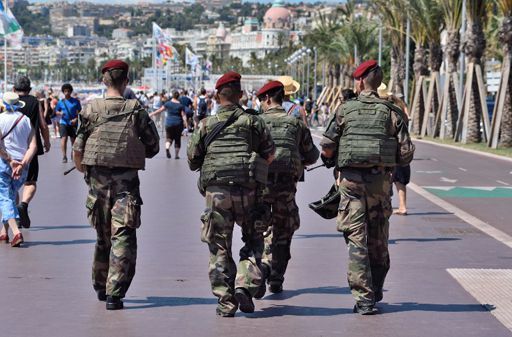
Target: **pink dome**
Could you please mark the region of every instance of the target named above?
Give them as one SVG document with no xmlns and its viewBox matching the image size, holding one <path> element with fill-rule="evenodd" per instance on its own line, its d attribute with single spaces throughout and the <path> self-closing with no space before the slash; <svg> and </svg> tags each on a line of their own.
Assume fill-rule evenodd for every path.
<svg viewBox="0 0 512 337">
<path fill-rule="evenodd" d="M 276 1 L 272 7 L 265 13 L 263 20 L 266 28 L 289 28 L 291 21 L 291 13 L 288 9 L 284 7 L 280 1 Z"/>
</svg>

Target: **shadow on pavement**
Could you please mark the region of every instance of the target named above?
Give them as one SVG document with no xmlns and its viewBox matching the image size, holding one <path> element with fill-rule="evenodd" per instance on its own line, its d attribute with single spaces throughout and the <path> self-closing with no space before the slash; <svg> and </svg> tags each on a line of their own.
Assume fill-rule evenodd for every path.
<svg viewBox="0 0 512 337">
<path fill-rule="evenodd" d="M 391 239 L 387 242 L 390 244 L 396 244 L 402 242 L 438 242 L 451 241 L 455 241 L 462 240 L 459 238 L 404 238 L 402 239 Z"/>
<path fill-rule="evenodd" d="M 27 241 L 21 246 L 25 248 L 26 248 L 34 246 L 46 245 L 61 246 L 69 245 L 86 244 L 92 244 L 96 242 L 96 240 L 71 240 L 69 241 Z"/>
<path fill-rule="evenodd" d="M 147 300 L 137 300 L 125 299 L 124 302 L 128 304 L 138 304 L 134 306 L 128 306 L 124 309 L 142 309 L 162 307 L 189 306 L 187 305 L 205 305 L 216 304 L 218 303 L 216 298 L 201 298 L 179 297 L 147 297 Z"/>
<path fill-rule="evenodd" d="M 294 235 L 293 239 L 300 239 L 319 238 L 341 238 L 344 236 L 340 233 L 338 234 L 298 234 Z"/>
<path fill-rule="evenodd" d="M 350 291 L 348 287 L 326 286 L 327 287 L 310 288 L 306 288 L 293 290 L 289 290 L 285 289 L 282 293 L 276 294 L 272 294 L 268 295 L 263 299 L 274 300 L 285 300 L 297 296 L 304 294 L 327 294 L 331 295 L 350 294 Z"/>
<path fill-rule="evenodd" d="M 72 225 L 62 225 L 60 226 L 34 226 L 30 228 L 30 231 L 39 231 L 46 230 L 65 229 L 76 229 L 93 228 L 89 225 L 78 225 L 74 226 Z"/>
<path fill-rule="evenodd" d="M 382 313 L 390 313 L 412 311 L 444 312 L 480 312 L 491 311 L 495 309 L 495 307 L 491 305 L 484 306 L 477 304 L 438 304 L 428 303 L 406 302 L 396 303 L 391 304 L 385 303 L 381 303 L 377 306 Z"/>
<path fill-rule="evenodd" d="M 409 216 L 416 216 L 433 215 L 453 215 L 453 213 L 449 212 L 413 212 L 415 213 L 408 212 L 406 217 Z M 395 213 L 394 215 L 396 215 Z M 398 216 L 400 216 L 399 214 Z"/>
<path fill-rule="evenodd" d="M 281 316 L 334 316 L 346 314 L 352 314 L 352 308 L 335 308 L 313 307 L 300 306 L 286 305 L 276 305 L 266 308 L 262 308 L 253 314 L 241 314 L 248 318 L 267 318 Z"/>
</svg>

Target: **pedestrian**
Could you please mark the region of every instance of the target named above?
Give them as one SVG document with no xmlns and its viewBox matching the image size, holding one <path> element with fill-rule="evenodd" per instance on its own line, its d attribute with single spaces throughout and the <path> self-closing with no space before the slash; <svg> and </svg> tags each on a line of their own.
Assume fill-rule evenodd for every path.
<svg viewBox="0 0 512 337">
<path fill-rule="evenodd" d="M 115 310 L 124 308 L 122 302 L 135 274 L 137 251 L 136 229 L 141 225 L 141 210 L 142 200 L 140 195 L 138 171 L 145 168 L 145 158 L 151 158 L 159 152 L 159 136 L 154 123 L 136 99 L 124 100 L 123 94 L 128 82 L 128 64 L 120 60 L 110 60 L 102 67 L 103 81 L 107 88 L 106 97 L 93 100 L 82 114 L 82 124 L 73 148 L 75 166 L 82 173 L 89 188 L 86 205 L 88 219 L 97 234 L 92 272 L 93 287 L 97 293 L 98 300 L 106 302 L 106 310 Z"/>
<path fill-rule="evenodd" d="M 33 129 L 37 147 L 36 155 L 32 158 L 28 167 L 27 175 L 24 183 L 20 201 L 17 207 L 20 216 L 19 223 L 22 228 L 29 228 L 31 225 L 31 220 L 29 216 L 28 208 L 37 191 L 37 183 L 39 175 L 39 162 L 38 157 L 49 151 L 51 147 L 49 129 L 44 117 L 44 111 L 38 99 L 30 94 L 31 88 L 31 82 L 29 78 L 25 76 L 20 76 L 14 85 L 14 90 L 18 95 L 20 101 L 25 103 L 24 106 L 20 107 L 19 111 L 28 117 L 31 123 Z"/>
<path fill-rule="evenodd" d="M 194 122 L 194 128 L 195 130 L 198 126 L 199 122 L 203 119 L 207 117 L 208 113 L 208 98 L 207 93 L 205 88 L 201 88 L 199 96 L 196 96 L 193 104 L 193 108 L 196 113 L 195 115 Z"/>
<path fill-rule="evenodd" d="M 174 91 L 173 94 L 172 99 L 168 101 L 159 109 L 153 112 L 148 116 L 152 117 L 160 114 L 164 111 L 166 111 L 165 127 L 166 135 L 166 141 L 165 146 L 167 158 L 171 158 L 170 148 L 174 141 L 175 153 L 175 159 L 180 159 L 179 154 L 181 146 L 181 136 L 184 128 L 188 128 L 188 122 L 184 107 L 180 102 L 179 97 L 180 95 L 178 91 Z"/>
<path fill-rule="evenodd" d="M 60 122 L 60 115 L 56 113 L 56 111 L 55 110 L 59 100 L 57 98 L 54 93 L 52 89 L 50 89 L 49 94 L 50 107 L 52 110 L 51 124 L 53 127 L 53 138 L 60 138 L 60 132 L 59 128 Z"/>
<path fill-rule="evenodd" d="M 322 102 L 320 109 L 320 112 L 322 120 L 322 126 L 325 127 L 327 126 L 327 121 L 328 123 L 330 113 L 329 108 L 326 102 Z"/>
<path fill-rule="evenodd" d="M 264 201 L 271 209 L 271 234 L 265 238 L 265 248 L 262 262 L 265 267 L 265 273 L 268 277 L 269 291 L 273 293 L 280 293 L 283 289 L 284 275 L 291 257 L 290 248 L 293 235 L 300 225 L 299 210 L 295 200 L 295 196 L 297 189 L 297 183 L 303 174 L 304 166 L 311 165 L 317 161 L 319 156 L 319 149 L 314 145 L 309 128 L 299 119 L 288 115 L 281 105 L 284 97 L 284 87 L 280 81 L 271 81 L 265 85 L 256 93 L 264 112 L 260 116 L 266 123 L 274 140 L 276 149 L 274 161 L 269 165 L 267 191 L 264 196 Z M 264 291 L 255 297 L 263 297 Z"/>
<path fill-rule="evenodd" d="M 16 199 L 18 191 L 23 185 L 26 179 L 29 169 L 30 162 L 37 152 L 37 146 L 34 129 L 32 127 L 30 119 L 18 110 L 26 105 L 25 104 L 16 93 L 6 92 L 3 96 L 2 106 L 6 111 L 0 115 L 0 138 L 0 209 L 2 216 L 2 225 L 0 231 L 0 242 L 9 243 L 8 228 L 10 228 L 13 234 L 13 238 L 11 242 L 11 247 L 19 247 L 24 241 L 23 235 L 18 228 L 16 221 L 20 217 L 16 205 Z"/>
<path fill-rule="evenodd" d="M 354 311 L 364 315 L 377 314 L 375 303 L 382 300 L 384 281 L 390 266 L 388 246 L 389 230 L 389 218 L 392 212 L 389 192 L 390 186 L 390 172 L 394 166 L 407 164 L 412 160 L 414 150 L 402 112 L 398 107 L 378 97 L 377 90 L 383 79 L 382 70 L 375 60 L 363 62 L 356 70 L 353 75 L 356 81 L 356 89 L 359 94 L 358 98 L 345 102 L 336 112 L 335 117 L 331 119 L 322 141 L 322 158 L 328 167 L 335 167 L 339 171 L 338 186 L 341 197 L 337 220 L 337 230 L 343 233 L 348 246 L 349 257 L 348 272 L 348 282 L 355 301 Z"/>
<path fill-rule="evenodd" d="M 193 132 L 193 125 L 194 125 L 193 121 L 194 113 L 193 102 L 189 95 L 189 92 L 185 89 L 182 95 L 181 94 L 179 100 L 182 105 L 183 105 L 187 120 L 187 133 L 189 132 Z"/>
<path fill-rule="evenodd" d="M 292 101 L 291 96 L 298 92 L 300 88 L 300 84 L 291 77 L 289 76 L 282 76 L 277 79 L 284 85 L 285 90 L 285 94 L 282 106 L 288 114 L 300 119 L 307 125 L 307 115 L 305 109 L 301 106 L 300 102 L 296 102 Z"/>
<path fill-rule="evenodd" d="M 153 93 L 152 102 L 152 110 L 153 112 L 156 111 L 161 108 L 163 104 L 161 95 L 156 91 Z M 162 117 L 161 115 L 157 115 L 154 120 L 158 130 L 160 130 L 162 126 Z"/>
<path fill-rule="evenodd" d="M 263 233 L 265 229 L 261 221 L 257 221 L 253 215 L 256 210 L 256 193 L 259 183 L 266 183 L 266 165 L 272 161 L 275 149 L 273 141 L 263 120 L 257 116 L 246 113 L 239 106 L 239 101 L 242 96 L 241 83 L 241 76 L 235 72 L 231 71 L 219 78 L 215 87 L 217 91 L 215 97 L 219 105 L 217 114 L 202 120 L 190 140 L 187 151 L 190 170 L 200 170 L 199 188 L 201 192 L 206 198 L 206 209 L 201 216 L 202 225 L 201 240 L 208 244 L 210 254 L 209 277 L 213 294 L 218 298 L 217 315 L 225 317 L 233 317 L 238 308 L 243 312 L 249 313 L 254 311 L 254 304 L 252 298 L 265 285 L 261 269 L 261 259 L 264 246 Z M 234 222 L 241 226 L 244 245 L 240 252 L 240 261 L 237 269 L 231 251 Z"/>
<path fill-rule="evenodd" d="M 72 97 L 73 89 L 72 84 L 67 83 L 62 86 L 61 90 L 64 95 L 64 99 L 59 100 L 55 109 L 60 118 L 60 123 L 59 128 L 61 140 L 61 149 L 63 157 L 62 162 L 66 164 L 68 160 L 67 155 L 67 143 L 69 137 L 72 147 L 75 141 L 78 122 L 78 115 L 82 109 L 80 102 L 76 97 Z"/>
</svg>

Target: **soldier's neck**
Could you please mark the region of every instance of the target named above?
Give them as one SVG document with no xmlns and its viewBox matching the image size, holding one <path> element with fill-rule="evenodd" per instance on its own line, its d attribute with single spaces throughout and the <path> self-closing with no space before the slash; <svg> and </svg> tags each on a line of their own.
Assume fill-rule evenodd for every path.
<svg viewBox="0 0 512 337">
<path fill-rule="evenodd" d="M 105 95 L 107 96 L 105 97 L 116 97 L 123 96 L 123 91 L 122 93 L 119 89 L 111 87 L 108 87 Z"/>
</svg>

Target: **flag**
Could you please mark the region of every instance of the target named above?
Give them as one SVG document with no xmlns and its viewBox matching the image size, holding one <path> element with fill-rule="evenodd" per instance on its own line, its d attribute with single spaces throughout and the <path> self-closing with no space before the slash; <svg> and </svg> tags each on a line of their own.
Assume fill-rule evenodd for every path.
<svg viewBox="0 0 512 337">
<path fill-rule="evenodd" d="M 3 2 L 0 2 L 0 37 L 5 37 L 9 35 L 21 31 L 23 33 L 22 28 L 8 7 L 6 11 L 4 7 Z"/>
<path fill-rule="evenodd" d="M 157 24 L 153 22 L 153 37 L 156 43 L 156 59 L 157 65 L 166 65 L 169 60 L 176 61 L 178 54 L 176 50 L 172 45 L 172 38 L 165 32 Z"/>
<path fill-rule="evenodd" d="M 198 61 L 198 56 L 190 51 L 188 47 L 186 48 L 185 57 L 185 62 L 186 64 L 191 66 L 192 70 L 199 62 Z"/>
</svg>

